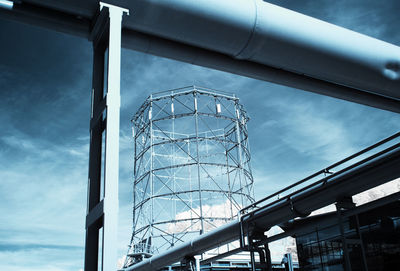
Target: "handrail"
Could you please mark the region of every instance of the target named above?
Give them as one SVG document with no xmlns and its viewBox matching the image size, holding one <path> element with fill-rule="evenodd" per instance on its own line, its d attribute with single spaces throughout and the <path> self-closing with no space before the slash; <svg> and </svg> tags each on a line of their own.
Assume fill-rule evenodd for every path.
<svg viewBox="0 0 400 271">
<path fill-rule="evenodd" d="M 379 156 L 392 150 L 398 147 L 400 147 L 400 143 L 398 143 L 377 153 L 362 160 L 334 173 L 330 172 L 330 170 L 344 164 L 349 161 L 386 143 L 400 137 L 400 131 L 362 150 L 339 161 L 309 176 L 278 191 L 264 198 L 253 203 L 240 210 L 240 215 L 245 216 L 248 212 L 249 209 L 253 209 L 257 207 L 257 205 L 277 196 L 316 177 L 322 174 L 332 174 L 319 180 L 296 191 L 263 206 L 261 207 L 265 208 L 275 204 L 283 200 L 288 199 L 295 195 L 323 182 L 326 182 L 330 179 L 344 172 L 354 168 Z"/>
</svg>

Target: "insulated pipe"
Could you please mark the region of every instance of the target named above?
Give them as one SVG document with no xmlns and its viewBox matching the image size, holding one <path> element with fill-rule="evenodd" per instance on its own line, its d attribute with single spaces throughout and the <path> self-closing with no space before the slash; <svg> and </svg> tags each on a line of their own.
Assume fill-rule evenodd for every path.
<svg viewBox="0 0 400 271">
<path fill-rule="evenodd" d="M 110 0 L 107 1 L 133 10 L 133 16 L 129 17 L 124 26 L 122 43 L 124 47 L 199 65 L 322 94 L 400 113 L 400 48 L 396 46 L 259 0 L 148 0 L 122 1 Z M 91 22 L 96 15 L 98 4 L 96 0 L 79 1 L 29 0 L 15 2 L 13 11 L 0 10 L 0 14 L 4 17 L 35 24 L 71 34 L 88 37 L 91 27 Z"/>
<path fill-rule="evenodd" d="M 130 30 L 125 29 L 123 32 L 123 46 L 129 49 L 136 50 L 163 57 L 172 57 L 176 60 L 186 62 L 192 64 L 229 72 L 235 74 L 286 86 L 300 89 L 345 100 L 394 112 L 400 113 L 400 100 L 389 97 L 382 96 L 378 94 L 362 91 L 349 87 L 295 73 L 249 61 L 235 59 L 229 56 L 208 50 L 180 43 Z"/>
<path fill-rule="evenodd" d="M 400 148 L 398 145 L 395 150 L 356 167 L 331 179 L 317 186 L 298 193 L 292 197 L 290 201 L 277 203 L 276 206 L 270 206 L 267 208 L 260 208 L 252 213 L 251 217 L 245 218 L 246 223 L 251 222 L 254 227 L 263 227 L 267 225 L 273 226 L 290 220 L 302 214 L 308 214 L 317 209 L 324 207 L 337 201 L 344 197 L 350 197 L 379 185 L 400 177 Z M 282 211 L 281 205 L 289 204 L 292 213 Z"/>
<path fill-rule="evenodd" d="M 0 8 L 0 18 L 20 22 L 31 25 L 34 25 L 55 31 L 75 36 L 86 38 L 90 37 L 91 26 L 92 20 L 89 18 L 77 16 L 59 11 L 54 9 L 23 2 L 17 2 L 15 0 L 12 10 L 4 9 Z M 98 4 L 95 9 L 98 10 Z"/>
<path fill-rule="evenodd" d="M 131 270 L 142 271 L 157 270 L 161 268 L 180 261 L 184 259 L 184 257 L 197 255 L 201 251 L 205 251 L 230 242 L 238 238 L 239 236 L 240 225 L 238 221 L 234 221 L 217 228 L 214 230 L 199 236 L 191 241 L 186 242 L 158 255 L 152 257 L 134 265 L 123 270 L 129 271 Z"/>
<path fill-rule="evenodd" d="M 297 211 L 308 213 L 333 203 L 345 196 L 351 196 L 379 185 L 394 179 L 400 177 L 400 150 L 398 146 L 397 149 L 350 170 L 329 180 L 327 184 L 322 184 L 297 195 L 290 201 L 282 201 L 269 208 L 261 208 L 251 213 L 253 215 L 243 217 L 243 221 L 244 225 L 249 225 L 249 231 L 253 227 L 261 229 L 267 229 L 273 226 L 290 220 L 298 216 Z M 142 271 L 157 270 L 163 267 L 180 261 L 186 256 L 193 256 L 240 238 L 240 224 L 238 220 L 232 222 L 200 236 L 189 242 L 184 243 L 165 252 L 150 258 L 125 269 L 127 271 Z M 246 230 L 247 226 L 242 229 Z"/>
<path fill-rule="evenodd" d="M 296 237 L 294 236 L 315 230 L 315 225 L 318 225 L 319 228 L 323 228 L 333 224 L 337 223 L 337 213 L 335 211 L 328 213 L 314 216 L 310 222 L 307 217 L 304 224 L 302 220 L 292 220 L 283 227 L 280 227 L 285 231 L 278 234 L 267 238 L 265 241 L 269 243 L 289 236 Z M 368 211 L 385 205 L 400 200 L 400 191 L 380 199 L 375 200 L 371 202 L 366 203 L 353 209 L 346 210 L 341 213 L 342 217 L 348 217 Z"/>
<path fill-rule="evenodd" d="M 135 16 L 128 20 L 126 26 L 131 29 L 148 34 L 224 54 L 234 58 L 262 64 L 267 66 L 358 89 L 400 99 L 400 48 L 396 46 L 326 22 L 259 0 L 199 0 L 195 1 L 185 0 L 173 0 L 149 1 L 134 1 L 129 5 L 136 11 Z"/>
</svg>

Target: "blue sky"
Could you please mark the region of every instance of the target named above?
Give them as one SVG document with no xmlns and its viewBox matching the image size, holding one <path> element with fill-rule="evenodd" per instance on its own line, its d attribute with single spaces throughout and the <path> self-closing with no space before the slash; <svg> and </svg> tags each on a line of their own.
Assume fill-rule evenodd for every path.
<svg viewBox="0 0 400 271">
<path fill-rule="evenodd" d="M 66 270 L 77 271 L 83 268 L 88 160 L 90 97 L 92 60 L 90 43 L 86 40 L 19 23 L 0 20 L 0 200 L 0 270 Z M 122 257 L 126 250 L 131 234 L 132 181 L 133 143 L 131 136 L 130 118 L 150 93 L 193 84 L 236 93 L 247 110 L 251 119 L 248 126 L 257 199 L 293 182 L 381 139 L 398 131 L 400 126 L 400 115 L 281 86 L 127 50 L 122 50 L 120 173 L 120 207 L 119 252 Z M 276 1 L 272 2 L 395 44 L 400 45 L 399 16 L 400 5 L 397 0 L 374 1 L 359 0 L 319 1 Z"/>
</svg>

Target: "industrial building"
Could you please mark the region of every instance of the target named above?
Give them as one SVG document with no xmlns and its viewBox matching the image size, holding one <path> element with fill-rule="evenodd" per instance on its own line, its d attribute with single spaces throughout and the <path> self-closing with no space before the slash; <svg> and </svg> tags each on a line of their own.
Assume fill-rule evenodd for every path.
<svg viewBox="0 0 400 271">
<path fill-rule="evenodd" d="M 400 213 L 399 209 L 400 199 L 398 193 L 373 201 L 357 207 L 352 206 L 351 202 L 346 202 L 346 206 L 339 206 L 340 212 L 331 212 L 304 219 L 297 220 L 290 224 L 290 228 L 297 229 L 296 238 L 299 263 L 301 270 L 350 270 L 392 270 L 396 270 L 400 263 Z"/>
</svg>

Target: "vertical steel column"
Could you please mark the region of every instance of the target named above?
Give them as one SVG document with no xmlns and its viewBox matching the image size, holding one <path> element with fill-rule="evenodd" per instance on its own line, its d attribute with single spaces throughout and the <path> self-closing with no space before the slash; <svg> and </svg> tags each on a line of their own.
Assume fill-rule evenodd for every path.
<svg viewBox="0 0 400 271">
<path fill-rule="evenodd" d="M 155 156 L 154 149 L 154 144 L 153 139 L 154 141 L 153 127 L 152 114 L 153 102 L 152 95 L 150 95 L 150 105 L 148 115 L 149 113 L 148 117 L 150 124 L 150 172 L 150 197 L 151 201 L 150 220 L 150 236 L 153 236 L 153 232 L 154 214 L 154 154 Z"/>
<path fill-rule="evenodd" d="M 175 144 L 176 146 L 177 142 L 175 142 L 175 117 L 174 102 L 173 91 L 171 94 L 171 104 L 172 124 L 172 133 L 170 137 L 171 138 L 173 143 L 172 145 L 172 149 L 171 153 L 172 157 L 171 162 L 171 166 L 172 168 L 175 164 L 175 153 L 176 155 Z M 173 170 L 173 174 L 172 178 L 173 182 L 173 191 L 176 191 L 176 172 L 177 171 Z M 176 204 L 176 202 L 174 199 L 173 204 L 173 212 L 175 218 L 177 214 Z"/>
<path fill-rule="evenodd" d="M 324 270 L 324 265 L 322 255 L 322 250 L 323 252 L 321 245 L 321 241 L 319 237 L 319 231 L 317 227 L 316 229 L 316 233 L 317 241 L 319 252 L 319 256 L 321 264 L 321 269 Z"/>
<path fill-rule="evenodd" d="M 91 37 L 93 44 L 94 55 L 93 74 L 92 105 L 90 127 L 90 146 L 88 192 L 88 205 L 86 223 L 85 271 L 98 271 L 100 259 L 101 270 L 117 270 L 117 264 L 118 190 L 119 149 L 120 72 L 121 30 L 122 16 L 124 12 L 128 13 L 128 10 L 100 2 L 100 13 L 92 30 Z M 103 131 L 105 135 L 104 166 L 102 160 Z M 104 96 L 104 90 L 105 80 L 107 84 L 107 92 Z M 102 184 L 102 168 L 104 172 L 104 181 Z M 108 67 L 105 75 L 106 56 Z M 99 251 L 99 241 L 101 237 L 101 251 Z M 102 237 L 98 234 L 102 228 Z M 108 56 L 106 53 L 108 48 Z"/>
<path fill-rule="evenodd" d="M 363 267 L 364 271 L 368 271 L 368 266 L 366 258 L 366 253 L 364 245 L 364 243 L 362 235 L 360 228 L 360 223 L 358 214 L 355 214 L 354 216 L 356 221 L 357 233 L 358 236 L 360 241 L 360 247 L 362 255 L 362 257 Z"/>
<path fill-rule="evenodd" d="M 350 197 L 345 197 L 345 198 L 338 200 L 336 204 L 336 210 L 339 227 L 340 231 L 342 244 L 343 254 L 343 260 L 344 270 L 347 271 L 351 271 L 352 269 L 350 260 L 349 256 L 348 245 L 346 239 L 346 234 L 344 228 L 344 224 L 342 212 L 344 210 L 351 208 L 354 203 L 352 202 L 352 198 Z"/>
<path fill-rule="evenodd" d="M 251 263 L 250 261 L 251 267 L 251 271 L 256 271 L 255 260 L 255 255 L 254 250 L 251 250 L 250 253 Z"/>
<path fill-rule="evenodd" d="M 266 269 L 268 271 L 272 271 L 272 266 L 271 255 L 269 247 L 269 245 L 267 242 L 264 246 L 265 255 L 266 259 L 266 266 L 267 264 Z"/>
<path fill-rule="evenodd" d="M 196 145 L 196 158 L 198 178 L 199 198 L 200 217 L 201 229 L 200 234 L 204 234 L 204 224 L 203 220 L 204 220 L 203 216 L 202 199 L 201 181 L 200 164 L 199 143 L 198 119 L 198 109 L 197 96 L 195 91 L 194 93 L 194 107 L 195 119 L 195 123 Z"/>
<path fill-rule="evenodd" d="M 101 173 L 102 163 L 102 134 L 105 129 L 105 123 L 103 117 L 103 112 L 105 109 L 105 101 L 103 97 L 104 79 L 104 64 L 105 66 L 104 56 L 107 46 L 108 38 L 104 38 L 108 35 L 108 28 L 103 26 L 106 24 L 104 19 L 108 15 L 102 12 L 99 17 L 94 28 L 97 33 L 92 39 L 93 45 L 93 77 L 92 86 L 90 132 L 90 145 L 89 162 L 88 185 L 88 195 L 86 225 L 85 262 L 84 267 L 85 271 L 98 271 L 99 239 L 99 230 L 103 225 L 103 195 L 101 192 L 101 184 L 102 178 Z"/>
<path fill-rule="evenodd" d="M 244 178 L 243 168 L 242 153 L 242 145 L 240 133 L 240 123 L 239 125 L 240 119 L 240 115 L 238 103 L 238 100 L 235 100 L 235 104 L 236 118 L 235 122 L 236 126 L 236 135 L 238 147 L 239 169 L 239 182 L 241 190 L 241 191 L 243 194 L 242 178 Z M 243 196 L 242 194 L 241 199 L 242 208 L 244 207 Z M 246 188 L 248 189 L 247 185 Z"/>
<path fill-rule="evenodd" d="M 232 202 L 232 191 L 230 177 L 229 163 L 228 156 L 229 156 L 228 152 L 227 141 L 226 133 L 224 133 L 224 145 L 225 149 L 226 167 L 226 171 L 228 182 L 228 188 L 229 192 L 228 197 L 230 202 Z M 234 217 L 232 205 L 231 203 L 230 206 L 231 218 L 233 218 Z"/>
<path fill-rule="evenodd" d="M 287 262 L 285 264 L 285 270 L 288 271 L 294 271 L 293 263 L 292 258 L 292 257 L 291 253 L 286 253 L 285 256 L 287 260 Z"/>
</svg>

